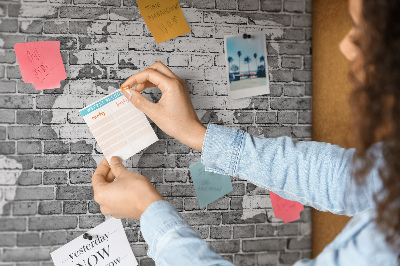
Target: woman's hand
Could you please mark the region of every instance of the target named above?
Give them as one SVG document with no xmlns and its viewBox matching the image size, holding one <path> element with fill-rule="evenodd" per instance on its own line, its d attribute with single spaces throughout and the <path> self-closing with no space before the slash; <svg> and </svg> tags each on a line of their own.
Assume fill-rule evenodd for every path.
<svg viewBox="0 0 400 266">
<path fill-rule="evenodd" d="M 183 81 L 173 73 L 170 69 L 160 62 L 157 62 L 144 71 L 134 74 L 122 84 L 121 89 L 123 93 L 137 108 L 143 112 L 161 129 L 167 134 L 188 146 L 201 152 L 206 131 L 206 127 L 202 124 L 198 118 L 190 99 L 187 87 Z M 149 87 L 157 87 L 162 91 L 162 96 L 158 103 L 149 102 L 140 92 Z M 136 85 L 135 90 L 130 88 Z"/>
<path fill-rule="evenodd" d="M 100 205 L 100 209 L 103 214 L 112 216 L 118 219 L 126 218 L 135 219 L 139 219 L 143 213 L 153 202 L 164 199 L 148 179 L 144 176 L 133 172 L 126 169 L 118 157 L 112 157 L 109 165 L 106 159 L 103 159 L 92 176 L 92 184 L 94 192 L 94 200 Z M 118 179 L 114 182 L 113 182 L 115 178 Z"/>
</svg>

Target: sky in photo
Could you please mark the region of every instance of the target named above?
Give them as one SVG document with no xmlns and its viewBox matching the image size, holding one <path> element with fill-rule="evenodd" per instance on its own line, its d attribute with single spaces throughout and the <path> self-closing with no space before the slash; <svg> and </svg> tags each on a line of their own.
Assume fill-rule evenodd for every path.
<svg viewBox="0 0 400 266">
<path fill-rule="evenodd" d="M 226 39 L 227 55 L 227 59 L 230 55 L 233 59 L 230 65 L 235 64 L 239 66 L 239 62 L 238 51 L 241 51 L 242 54 L 240 58 L 240 72 L 248 72 L 248 65 L 244 61 L 245 56 L 249 56 L 251 60 L 250 65 L 250 71 L 253 72 L 257 70 L 256 68 L 255 59 L 257 62 L 257 66 L 261 64 L 259 58 L 263 55 L 265 59 L 264 53 L 265 37 L 265 33 L 247 33 L 251 35 L 251 39 L 245 39 L 241 36 L 227 37 Z M 254 53 L 257 53 L 257 59 L 254 58 Z"/>
</svg>

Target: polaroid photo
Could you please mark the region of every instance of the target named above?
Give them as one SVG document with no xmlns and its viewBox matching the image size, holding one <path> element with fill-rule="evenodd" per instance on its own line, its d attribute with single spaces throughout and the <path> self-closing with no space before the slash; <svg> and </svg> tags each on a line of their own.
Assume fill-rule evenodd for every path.
<svg viewBox="0 0 400 266">
<path fill-rule="evenodd" d="M 265 33 L 261 32 L 250 32 L 252 33 L 238 34 L 225 36 L 224 39 L 228 81 L 228 96 L 230 100 L 268 94 L 270 93 L 267 67 L 268 69 Z"/>
</svg>

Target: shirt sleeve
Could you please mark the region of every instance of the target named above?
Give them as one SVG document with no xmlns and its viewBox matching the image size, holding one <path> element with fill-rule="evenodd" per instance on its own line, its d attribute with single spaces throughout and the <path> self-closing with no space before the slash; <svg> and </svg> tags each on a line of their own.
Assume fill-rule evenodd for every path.
<svg viewBox="0 0 400 266">
<path fill-rule="evenodd" d="M 211 265 L 232 266 L 233 264 L 225 260 L 212 249 L 211 245 L 202 239 L 167 201 L 161 200 L 152 203 L 142 215 L 140 219 L 141 231 L 145 240 L 149 246 L 148 255 L 155 261 L 156 265 Z"/>
<path fill-rule="evenodd" d="M 264 138 L 252 136 L 243 131 L 216 125 L 209 124 L 203 144 L 202 161 L 206 170 L 245 179 L 260 187 L 268 189 L 286 199 L 299 202 L 322 211 L 329 211 L 333 213 L 351 216 L 374 207 L 373 194 L 381 188 L 381 184 L 377 168 L 373 169 L 368 176 L 366 182 L 361 186 L 357 185 L 351 175 L 352 171 L 352 158 L 356 149 L 345 149 L 333 144 L 310 141 L 295 141 L 289 137 L 269 138 Z"/>
</svg>

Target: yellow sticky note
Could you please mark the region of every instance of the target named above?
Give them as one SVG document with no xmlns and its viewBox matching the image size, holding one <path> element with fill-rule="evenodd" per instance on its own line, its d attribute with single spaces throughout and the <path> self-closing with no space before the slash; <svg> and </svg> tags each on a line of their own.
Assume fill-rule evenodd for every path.
<svg viewBox="0 0 400 266">
<path fill-rule="evenodd" d="M 137 0 L 138 7 L 141 14 L 144 20 L 152 34 L 157 43 L 157 44 L 187 33 L 191 31 L 185 19 L 179 4 L 178 0 Z"/>
</svg>

